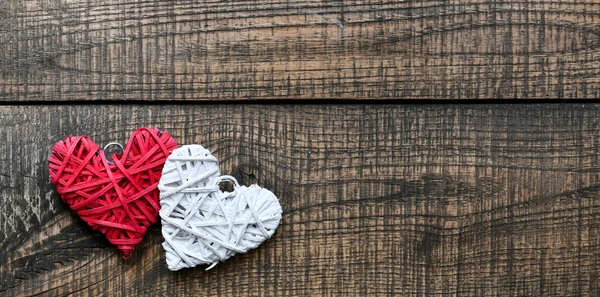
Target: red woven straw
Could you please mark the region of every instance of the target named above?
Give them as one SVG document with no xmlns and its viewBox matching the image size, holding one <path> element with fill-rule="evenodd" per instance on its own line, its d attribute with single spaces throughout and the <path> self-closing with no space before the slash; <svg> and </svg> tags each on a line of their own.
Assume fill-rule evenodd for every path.
<svg viewBox="0 0 600 297">
<path fill-rule="evenodd" d="M 178 147 L 176 141 L 167 133 L 154 128 L 140 128 L 132 134 L 122 154 L 113 155 L 114 165 L 108 162 L 103 151 L 93 142 L 85 136 L 69 136 L 54 145 L 49 160 L 49 169 L 51 180 L 63 200 L 86 222 L 94 229 L 104 233 L 109 241 L 122 251 L 125 259 L 129 257 L 136 244 L 140 243 L 148 227 L 156 221 L 159 210 L 159 193 L 157 187 L 165 161 L 171 152 Z"/>
</svg>

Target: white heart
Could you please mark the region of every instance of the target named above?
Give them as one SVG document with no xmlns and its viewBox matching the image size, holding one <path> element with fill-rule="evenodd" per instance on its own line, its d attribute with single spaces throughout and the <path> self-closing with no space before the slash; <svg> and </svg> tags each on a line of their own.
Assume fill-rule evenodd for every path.
<svg viewBox="0 0 600 297">
<path fill-rule="evenodd" d="M 272 192 L 257 185 L 239 186 L 235 178 L 228 176 L 221 176 L 217 159 L 206 149 L 200 145 L 185 145 L 173 151 L 165 163 L 159 184 L 162 226 L 162 233 L 165 239 L 163 246 L 166 251 L 166 259 L 168 268 L 173 271 L 203 264 L 212 264 L 207 270 L 213 267 L 220 261 L 224 261 L 237 253 L 244 253 L 258 246 L 273 235 L 280 222 L 282 210 L 277 198 Z M 234 183 L 234 192 L 221 192 L 218 184 L 223 181 L 230 181 Z"/>
</svg>

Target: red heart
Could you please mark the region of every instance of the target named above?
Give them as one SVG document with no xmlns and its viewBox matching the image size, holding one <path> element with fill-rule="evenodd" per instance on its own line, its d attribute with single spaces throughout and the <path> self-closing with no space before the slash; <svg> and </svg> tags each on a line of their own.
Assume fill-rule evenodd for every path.
<svg viewBox="0 0 600 297">
<path fill-rule="evenodd" d="M 154 128 L 140 128 L 133 133 L 122 154 L 113 155 L 114 164 L 108 162 L 104 152 L 93 142 L 85 136 L 69 136 L 54 145 L 49 160 L 49 169 L 51 180 L 63 200 L 86 222 L 95 230 L 102 232 L 123 254 L 124 259 L 129 257 L 135 245 L 140 243 L 148 227 L 156 222 L 159 209 L 159 193 L 157 187 L 165 161 L 172 151 L 178 147 L 176 141 L 167 133 Z"/>
</svg>

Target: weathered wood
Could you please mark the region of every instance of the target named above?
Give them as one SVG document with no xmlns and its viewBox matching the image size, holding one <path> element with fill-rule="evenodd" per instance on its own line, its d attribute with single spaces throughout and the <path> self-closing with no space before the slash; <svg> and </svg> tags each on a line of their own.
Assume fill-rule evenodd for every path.
<svg viewBox="0 0 600 297">
<path fill-rule="evenodd" d="M 364 0 L 348 1 L 208 1 L 24 0 L 0 0 L 0 100 L 181 100 L 296 99 L 369 99 L 402 98 L 422 99 L 473 98 L 600 98 L 600 2 L 595 0 L 579 1 L 379 1 Z"/>
<path fill-rule="evenodd" d="M 260 105 L 96 106 L 0 107 L 0 165 L 0 296 L 27 296 L 36 294 L 86 296 L 180 296 L 348 296 L 598 296 L 600 264 L 600 166 L 600 105 L 418 106 L 264 106 Z M 244 183 L 256 181 L 279 195 L 284 211 L 283 223 L 271 240 L 247 254 L 237 256 L 207 272 L 199 268 L 173 273 L 166 269 L 159 226 L 153 226 L 129 262 L 123 262 L 116 249 L 65 208 L 48 180 L 46 160 L 51 145 L 66 135 L 90 135 L 96 142 L 124 141 L 135 128 L 147 125 L 168 129 L 181 144 L 203 143 L 221 160 L 222 172 L 234 174 Z"/>
</svg>

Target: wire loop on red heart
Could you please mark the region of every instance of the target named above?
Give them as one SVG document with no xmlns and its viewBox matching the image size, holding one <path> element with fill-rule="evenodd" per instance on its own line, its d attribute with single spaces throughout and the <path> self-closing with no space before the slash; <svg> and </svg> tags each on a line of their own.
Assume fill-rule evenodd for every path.
<svg viewBox="0 0 600 297">
<path fill-rule="evenodd" d="M 217 159 L 207 150 L 199 145 L 186 145 L 174 151 L 165 164 L 159 185 L 161 210 L 162 228 L 167 265 L 170 271 L 205 264 L 211 264 L 210 269 L 220 261 L 224 261 L 237 253 L 244 253 L 257 246 L 272 236 L 279 224 L 281 217 L 281 206 L 273 193 L 256 185 L 248 187 L 240 186 L 234 177 L 220 175 Z M 219 184 L 224 181 L 234 182 L 234 192 L 221 192 Z"/>
<path fill-rule="evenodd" d="M 160 208 L 158 199 L 159 195 L 156 189 L 160 178 L 163 165 L 170 153 L 177 147 L 177 143 L 168 133 L 148 128 L 140 128 L 134 132 L 122 153 L 113 155 L 113 162 L 108 162 L 103 150 L 95 143 L 85 136 L 69 136 L 54 145 L 49 160 L 49 169 L 51 180 L 63 200 L 87 223 L 95 230 L 102 232 L 123 254 L 124 259 L 129 257 L 136 244 L 140 243 L 148 227 L 155 222 Z"/>
</svg>

